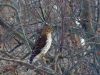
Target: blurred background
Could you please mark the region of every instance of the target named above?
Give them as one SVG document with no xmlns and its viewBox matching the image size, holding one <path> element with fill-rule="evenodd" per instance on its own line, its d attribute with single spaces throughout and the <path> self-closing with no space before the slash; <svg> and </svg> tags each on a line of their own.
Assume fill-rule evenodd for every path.
<svg viewBox="0 0 100 75">
<path fill-rule="evenodd" d="M 100 7 L 99 9 L 100 4 L 100 0 L 0 0 L 0 75 L 100 75 Z M 35 68 L 31 70 L 26 71 L 28 70 L 25 69 L 29 67 L 23 66 L 15 61 L 16 62 L 11 61 L 14 60 L 20 59 L 20 61 L 23 61 L 28 64 L 28 61 L 31 54 L 32 48 L 33 47 L 35 42 L 39 36 L 41 31 L 46 24 L 52 27 L 53 31 L 52 32 L 52 39 L 53 37 L 52 45 L 48 52 L 45 56 L 49 59 L 49 62 L 44 62 L 38 61 L 40 64 Z M 40 69 L 38 71 L 37 67 L 38 68 Z M 46 66 L 42 65 L 45 64 Z"/>
</svg>

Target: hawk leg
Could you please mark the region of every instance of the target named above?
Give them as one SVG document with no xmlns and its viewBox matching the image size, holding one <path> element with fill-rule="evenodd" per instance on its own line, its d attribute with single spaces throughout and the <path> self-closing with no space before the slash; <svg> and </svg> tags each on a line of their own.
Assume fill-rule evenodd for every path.
<svg viewBox="0 0 100 75">
<path fill-rule="evenodd" d="M 45 55 L 43 54 L 42 53 L 41 60 L 45 61 L 49 61 L 49 59 L 43 56 Z"/>
<path fill-rule="evenodd" d="M 44 55 L 41 59 L 41 60 L 48 61 L 49 61 L 49 59 L 44 57 Z"/>
</svg>

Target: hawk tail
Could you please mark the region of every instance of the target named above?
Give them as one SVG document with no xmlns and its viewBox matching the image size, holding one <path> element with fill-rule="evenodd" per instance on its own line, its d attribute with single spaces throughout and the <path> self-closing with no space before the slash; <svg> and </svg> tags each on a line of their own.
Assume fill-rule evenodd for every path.
<svg viewBox="0 0 100 75">
<path fill-rule="evenodd" d="M 33 54 L 32 54 L 29 60 L 29 62 L 31 65 L 34 57 L 34 55 Z"/>
</svg>

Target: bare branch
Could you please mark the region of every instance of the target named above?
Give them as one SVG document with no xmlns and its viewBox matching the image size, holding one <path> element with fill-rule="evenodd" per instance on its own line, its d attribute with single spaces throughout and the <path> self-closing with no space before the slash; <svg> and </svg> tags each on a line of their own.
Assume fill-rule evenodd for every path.
<svg viewBox="0 0 100 75">
<path fill-rule="evenodd" d="M 45 73 L 49 75 L 60 75 L 58 74 L 53 71 L 52 71 L 49 69 L 45 67 L 43 67 L 47 70 L 44 70 L 40 68 L 38 68 L 34 65 L 35 66 L 32 65 L 27 63 L 20 60 L 11 59 L 5 58 L 0 58 L 0 60 L 10 61 L 18 63 L 21 65 L 22 65 L 30 69 L 36 69 L 34 70 L 39 71 Z"/>
</svg>

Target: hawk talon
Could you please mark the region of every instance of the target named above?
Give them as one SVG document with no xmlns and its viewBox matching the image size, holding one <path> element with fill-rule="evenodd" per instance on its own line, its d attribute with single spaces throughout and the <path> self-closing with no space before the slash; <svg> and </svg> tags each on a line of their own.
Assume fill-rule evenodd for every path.
<svg viewBox="0 0 100 75">
<path fill-rule="evenodd" d="M 43 55 L 41 58 L 41 60 L 48 61 L 49 61 L 49 59 L 44 57 Z"/>
</svg>

